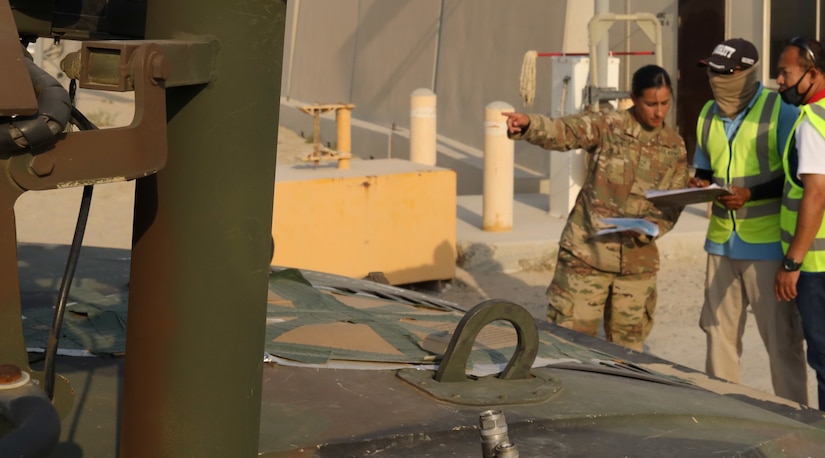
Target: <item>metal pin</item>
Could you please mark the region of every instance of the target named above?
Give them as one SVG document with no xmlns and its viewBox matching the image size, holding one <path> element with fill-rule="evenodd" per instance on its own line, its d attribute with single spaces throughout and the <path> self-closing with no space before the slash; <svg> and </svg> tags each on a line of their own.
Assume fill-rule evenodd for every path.
<svg viewBox="0 0 825 458">
<path fill-rule="evenodd" d="M 508 430 L 505 417 L 501 410 L 495 409 L 485 411 L 480 414 L 480 432 L 483 456 L 485 458 L 496 458 L 497 454 L 496 447 L 503 443 L 509 443 Z"/>
<path fill-rule="evenodd" d="M 504 442 L 495 447 L 495 458 L 519 458 L 519 453 L 517 448 L 515 444 L 511 442 Z"/>
</svg>

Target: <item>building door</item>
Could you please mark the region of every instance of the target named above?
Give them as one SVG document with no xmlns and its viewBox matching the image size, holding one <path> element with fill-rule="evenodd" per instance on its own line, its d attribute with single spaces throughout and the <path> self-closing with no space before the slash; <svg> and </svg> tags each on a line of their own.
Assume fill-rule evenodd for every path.
<svg viewBox="0 0 825 458">
<path fill-rule="evenodd" d="M 686 142 L 688 157 L 691 164 L 696 143 L 696 122 L 699 114 L 706 101 L 713 97 L 705 69 L 697 67 L 698 61 L 709 56 L 716 44 L 724 40 L 725 2 L 717 0 L 679 0 L 678 7 L 679 21 L 677 43 L 677 75 L 676 82 L 678 94 L 676 102 L 677 115 L 676 119 L 677 129 Z"/>
</svg>

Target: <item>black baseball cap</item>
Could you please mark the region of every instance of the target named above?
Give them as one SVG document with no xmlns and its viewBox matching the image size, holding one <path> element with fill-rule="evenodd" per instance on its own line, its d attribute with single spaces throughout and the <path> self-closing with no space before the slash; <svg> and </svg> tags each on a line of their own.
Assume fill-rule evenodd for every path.
<svg viewBox="0 0 825 458">
<path fill-rule="evenodd" d="M 698 62 L 699 66 L 708 66 L 713 71 L 719 73 L 731 73 L 737 68 L 745 69 L 753 66 L 757 63 L 759 58 L 757 48 L 750 42 L 741 38 L 733 38 L 725 41 L 717 45 L 709 57 Z"/>
</svg>

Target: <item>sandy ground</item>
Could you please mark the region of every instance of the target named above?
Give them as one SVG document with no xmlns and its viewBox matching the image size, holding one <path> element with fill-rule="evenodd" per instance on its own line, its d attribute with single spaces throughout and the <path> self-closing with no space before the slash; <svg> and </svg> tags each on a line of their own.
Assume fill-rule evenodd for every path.
<svg viewBox="0 0 825 458">
<path fill-rule="evenodd" d="M 645 345 L 646 352 L 691 368 L 704 371 L 706 346 L 705 336 L 698 323 L 703 299 L 705 260 L 704 255 L 685 258 L 668 258 L 662 260 L 662 267 L 658 277 L 659 293 L 654 327 Z M 552 271 L 529 271 L 512 273 L 478 272 L 469 272 L 459 269 L 455 279 L 435 295 L 444 299 L 464 304 L 475 304 L 487 299 L 496 298 L 504 299 L 521 304 L 537 317 L 543 317 L 546 310 L 545 290 L 552 277 Z M 741 360 L 742 384 L 764 391 L 772 393 L 767 354 L 757 330 L 753 316 L 749 313 L 743 344 L 743 352 Z M 808 369 L 808 391 L 811 402 L 816 406 L 816 385 L 813 371 Z"/>
<path fill-rule="evenodd" d="M 662 260 L 662 269 L 659 276 L 659 297 L 654 328 L 646 344 L 646 351 L 655 355 L 698 370 L 704 370 L 705 338 L 698 325 L 699 313 L 701 309 L 704 277 L 704 256 L 696 255 L 688 258 L 670 258 Z M 467 272 L 459 269 L 453 282 L 435 294 L 445 299 L 471 306 L 488 298 L 502 298 L 521 304 L 537 317 L 543 317 L 546 306 L 544 292 L 553 272 L 547 271 L 531 271 L 512 273 Z M 71 242 L 81 195 L 81 188 L 24 193 L 15 206 L 19 242 L 67 245 Z M 88 246 L 126 249 L 130 248 L 134 182 L 122 182 L 96 186 L 84 244 Z M 746 385 L 772 393 L 766 354 L 751 317 L 746 330 L 742 360 L 742 382 Z M 279 132 L 278 163 L 292 163 L 312 151 L 312 145 L 290 130 L 281 128 Z M 815 404 L 815 382 L 809 370 L 809 393 Z"/>
</svg>

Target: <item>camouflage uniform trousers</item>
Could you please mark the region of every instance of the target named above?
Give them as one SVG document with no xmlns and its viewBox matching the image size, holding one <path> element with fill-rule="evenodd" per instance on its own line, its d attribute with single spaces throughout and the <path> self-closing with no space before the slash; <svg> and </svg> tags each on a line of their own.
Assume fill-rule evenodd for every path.
<svg viewBox="0 0 825 458">
<path fill-rule="evenodd" d="M 593 336 L 597 335 L 599 325 L 603 318 L 605 334 L 607 340 L 637 351 L 642 351 L 644 342 L 652 329 L 657 295 L 655 273 L 649 273 L 625 275 L 601 271 L 591 267 L 572 255 L 568 250 L 560 249 L 553 280 L 547 290 L 548 304 L 548 319 L 563 327 Z"/>
</svg>

